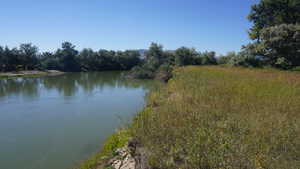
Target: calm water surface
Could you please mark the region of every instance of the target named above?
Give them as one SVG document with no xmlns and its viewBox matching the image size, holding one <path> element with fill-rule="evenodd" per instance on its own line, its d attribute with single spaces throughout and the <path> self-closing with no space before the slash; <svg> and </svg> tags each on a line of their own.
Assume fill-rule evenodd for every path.
<svg viewBox="0 0 300 169">
<path fill-rule="evenodd" d="M 151 81 L 140 81 L 126 80 L 120 77 L 121 72 L 97 72 L 93 73 L 69 73 L 64 75 L 52 77 L 30 78 L 0 79 L 0 169 L 69 169 L 99 150 L 103 141 L 119 127 L 122 123 L 126 123 L 137 111 L 141 110 L 145 102 L 145 95 L 149 88 L 154 83 Z"/>
</svg>

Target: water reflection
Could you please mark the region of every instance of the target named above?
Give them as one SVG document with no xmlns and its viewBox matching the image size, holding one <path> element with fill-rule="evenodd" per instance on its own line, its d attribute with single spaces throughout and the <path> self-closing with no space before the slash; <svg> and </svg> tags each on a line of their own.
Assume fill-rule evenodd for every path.
<svg viewBox="0 0 300 169">
<path fill-rule="evenodd" d="M 102 91 L 104 87 L 109 87 L 113 88 L 117 87 L 132 88 L 142 88 L 146 89 L 153 85 L 153 82 L 147 81 L 131 80 L 121 77 L 122 72 L 114 71 L 112 72 L 102 72 L 80 73 L 68 73 L 63 75 L 57 76 L 52 76 L 37 78 L 22 78 L 4 79 L 0 80 L 0 97 L 16 96 L 20 96 L 29 98 L 34 99 L 39 97 L 40 92 L 44 89 L 50 90 L 54 90 L 66 98 L 70 99 L 70 98 L 74 97 L 76 93 L 80 90 L 82 90 L 86 93 L 92 93 L 96 91 Z"/>
<path fill-rule="evenodd" d="M 59 76 L 34 78 L 22 78 L 4 79 L 0 80 L 0 134 L 0 168 L 6 168 L 19 169 L 23 168 L 30 169 L 72 169 L 76 163 L 90 156 L 99 150 L 104 140 L 116 130 L 121 125 L 120 119 L 127 121 L 131 119 L 133 115 L 144 107 L 145 101 L 144 97 L 149 88 L 155 86 L 154 81 L 146 81 L 130 80 L 122 78 L 122 72 L 93 72 L 89 73 L 70 73 Z"/>
<path fill-rule="evenodd" d="M 35 78 L 16 78 L 14 79 L 6 79 L 0 80 L 0 97 L 8 96 L 13 95 L 19 95 L 21 94 L 27 97 L 31 98 L 38 97 L 39 84 L 40 84 L 41 79 Z"/>
</svg>

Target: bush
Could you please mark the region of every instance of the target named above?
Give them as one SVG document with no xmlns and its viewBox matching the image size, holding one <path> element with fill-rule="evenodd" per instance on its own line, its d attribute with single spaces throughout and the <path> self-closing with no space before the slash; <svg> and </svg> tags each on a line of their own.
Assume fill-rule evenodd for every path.
<svg viewBox="0 0 300 169">
<path fill-rule="evenodd" d="M 155 75 L 155 79 L 165 82 L 167 82 L 172 76 L 172 74 L 173 66 L 168 64 L 165 64 L 161 65 Z"/>
<path fill-rule="evenodd" d="M 236 54 L 231 56 L 229 62 L 230 65 L 235 66 L 253 67 L 258 67 L 262 66 L 262 60 L 258 57 L 250 53 L 248 53 L 250 52 L 246 49 Z"/>
<path fill-rule="evenodd" d="M 133 68 L 129 73 L 129 77 L 133 78 L 142 79 L 150 79 L 154 78 L 154 74 L 155 74 L 153 71 L 148 69 L 141 66 L 137 66 Z"/>
</svg>

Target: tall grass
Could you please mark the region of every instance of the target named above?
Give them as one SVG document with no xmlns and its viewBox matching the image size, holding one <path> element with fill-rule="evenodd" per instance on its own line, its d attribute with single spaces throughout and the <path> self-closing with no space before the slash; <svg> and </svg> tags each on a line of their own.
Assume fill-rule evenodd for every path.
<svg viewBox="0 0 300 169">
<path fill-rule="evenodd" d="M 300 74 L 289 73 L 272 70 L 262 70 L 238 68 L 229 68 L 213 66 L 209 67 L 201 67 L 191 66 L 183 68 L 177 68 L 174 72 L 174 78 L 170 80 L 166 87 L 151 93 L 147 107 L 140 113 L 136 117 L 132 128 L 133 134 L 149 152 L 149 163 L 153 168 L 168 169 L 174 168 L 197 169 L 219 169 L 223 168 L 230 169 L 300 169 Z"/>
</svg>

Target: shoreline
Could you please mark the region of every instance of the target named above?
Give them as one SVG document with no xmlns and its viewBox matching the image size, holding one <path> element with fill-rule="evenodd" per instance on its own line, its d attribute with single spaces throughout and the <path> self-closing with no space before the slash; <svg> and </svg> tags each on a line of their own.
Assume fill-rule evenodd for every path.
<svg viewBox="0 0 300 169">
<path fill-rule="evenodd" d="M 31 70 L 29 71 L 20 71 L 4 72 L 0 72 L 0 78 L 4 78 L 21 77 L 28 77 L 45 76 L 55 76 L 64 74 L 67 72 L 64 72 L 56 70 L 47 70 L 43 71 L 35 70 Z"/>
<path fill-rule="evenodd" d="M 221 162 L 228 160 L 228 156 L 233 157 L 228 162 L 223 164 L 225 168 L 260 168 L 261 164 L 256 162 L 257 158 L 263 157 L 265 167 L 274 166 L 285 167 L 287 163 L 282 163 L 288 159 L 283 158 L 275 159 L 284 155 L 296 154 L 300 152 L 293 152 L 293 141 L 298 140 L 297 129 L 290 124 L 298 124 L 291 119 L 296 118 L 293 109 L 287 109 L 286 104 L 281 100 L 289 100 L 289 105 L 299 110 L 298 96 L 295 92 L 299 90 L 298 79 L 298 75 L 276 70 L 265 69 L 231 68 L 215 66 L 190 66 L 182 68 L 178 68 L 173 71 L 173 76 L 166 86 L 156 91 L 150 91 L 149 98 L 143 110 L 134 115 L 134 120 L 127 128 L 114 132 L 104 143 L 99 153 L 81 163 L 78 169 L 138 169 L 163 168 L 176 168 L 173 166 L 180 166 L 177 168 L 207 168 L 217 168 Z M 265 138 L 275 137 L 281 139 L 287 136 L 293 136 L 291 140 L 285 140 L 281 142 L 275 140 L 265 140 Z M 297 160 L 289 159 L 288 164 L 292 166 L 297 166 Z M 279 120 L 283 123 L 276 126 L 265 126 L 265 124 L 273 124 Z M 279 150 L 283 145 L 289 148 L 286 153 Z M 287 117 L 282 119 L 282 110 L 286 110 Z M 233 100 L 225 104 L 221 104 L 229 98 Z M 261 132 L 262 131 L 285 131 L 276 133 L 270 132 Z M 278 94 L 278 89 L 286 92 Z M 261 105 L 266 109 L 256 109 Z M 244 155 L 240 156 L 241 147 Z M 273 104 L 280 106 L 274 109 Z M 259 151 L 262 157 L 256 156 Z M 269 95 L 264 95 L 267 89 Z M 217 107 L 219 111 L 212 111 Z M 194 151 L 196 148 L 203 151 Z M 185 144 L 187 139 L 190 144 Z M 213 124 L 208 126 L 206 122 Z M 266 150 L 272 150 L 271 154 Z M 240 167 L 236 167 L 236 161 Z M 235 132 L 237 131 L 248 131 L 246 132 Z M 257 124 L 255 127 L 250 124 Z"/>
</svg>

